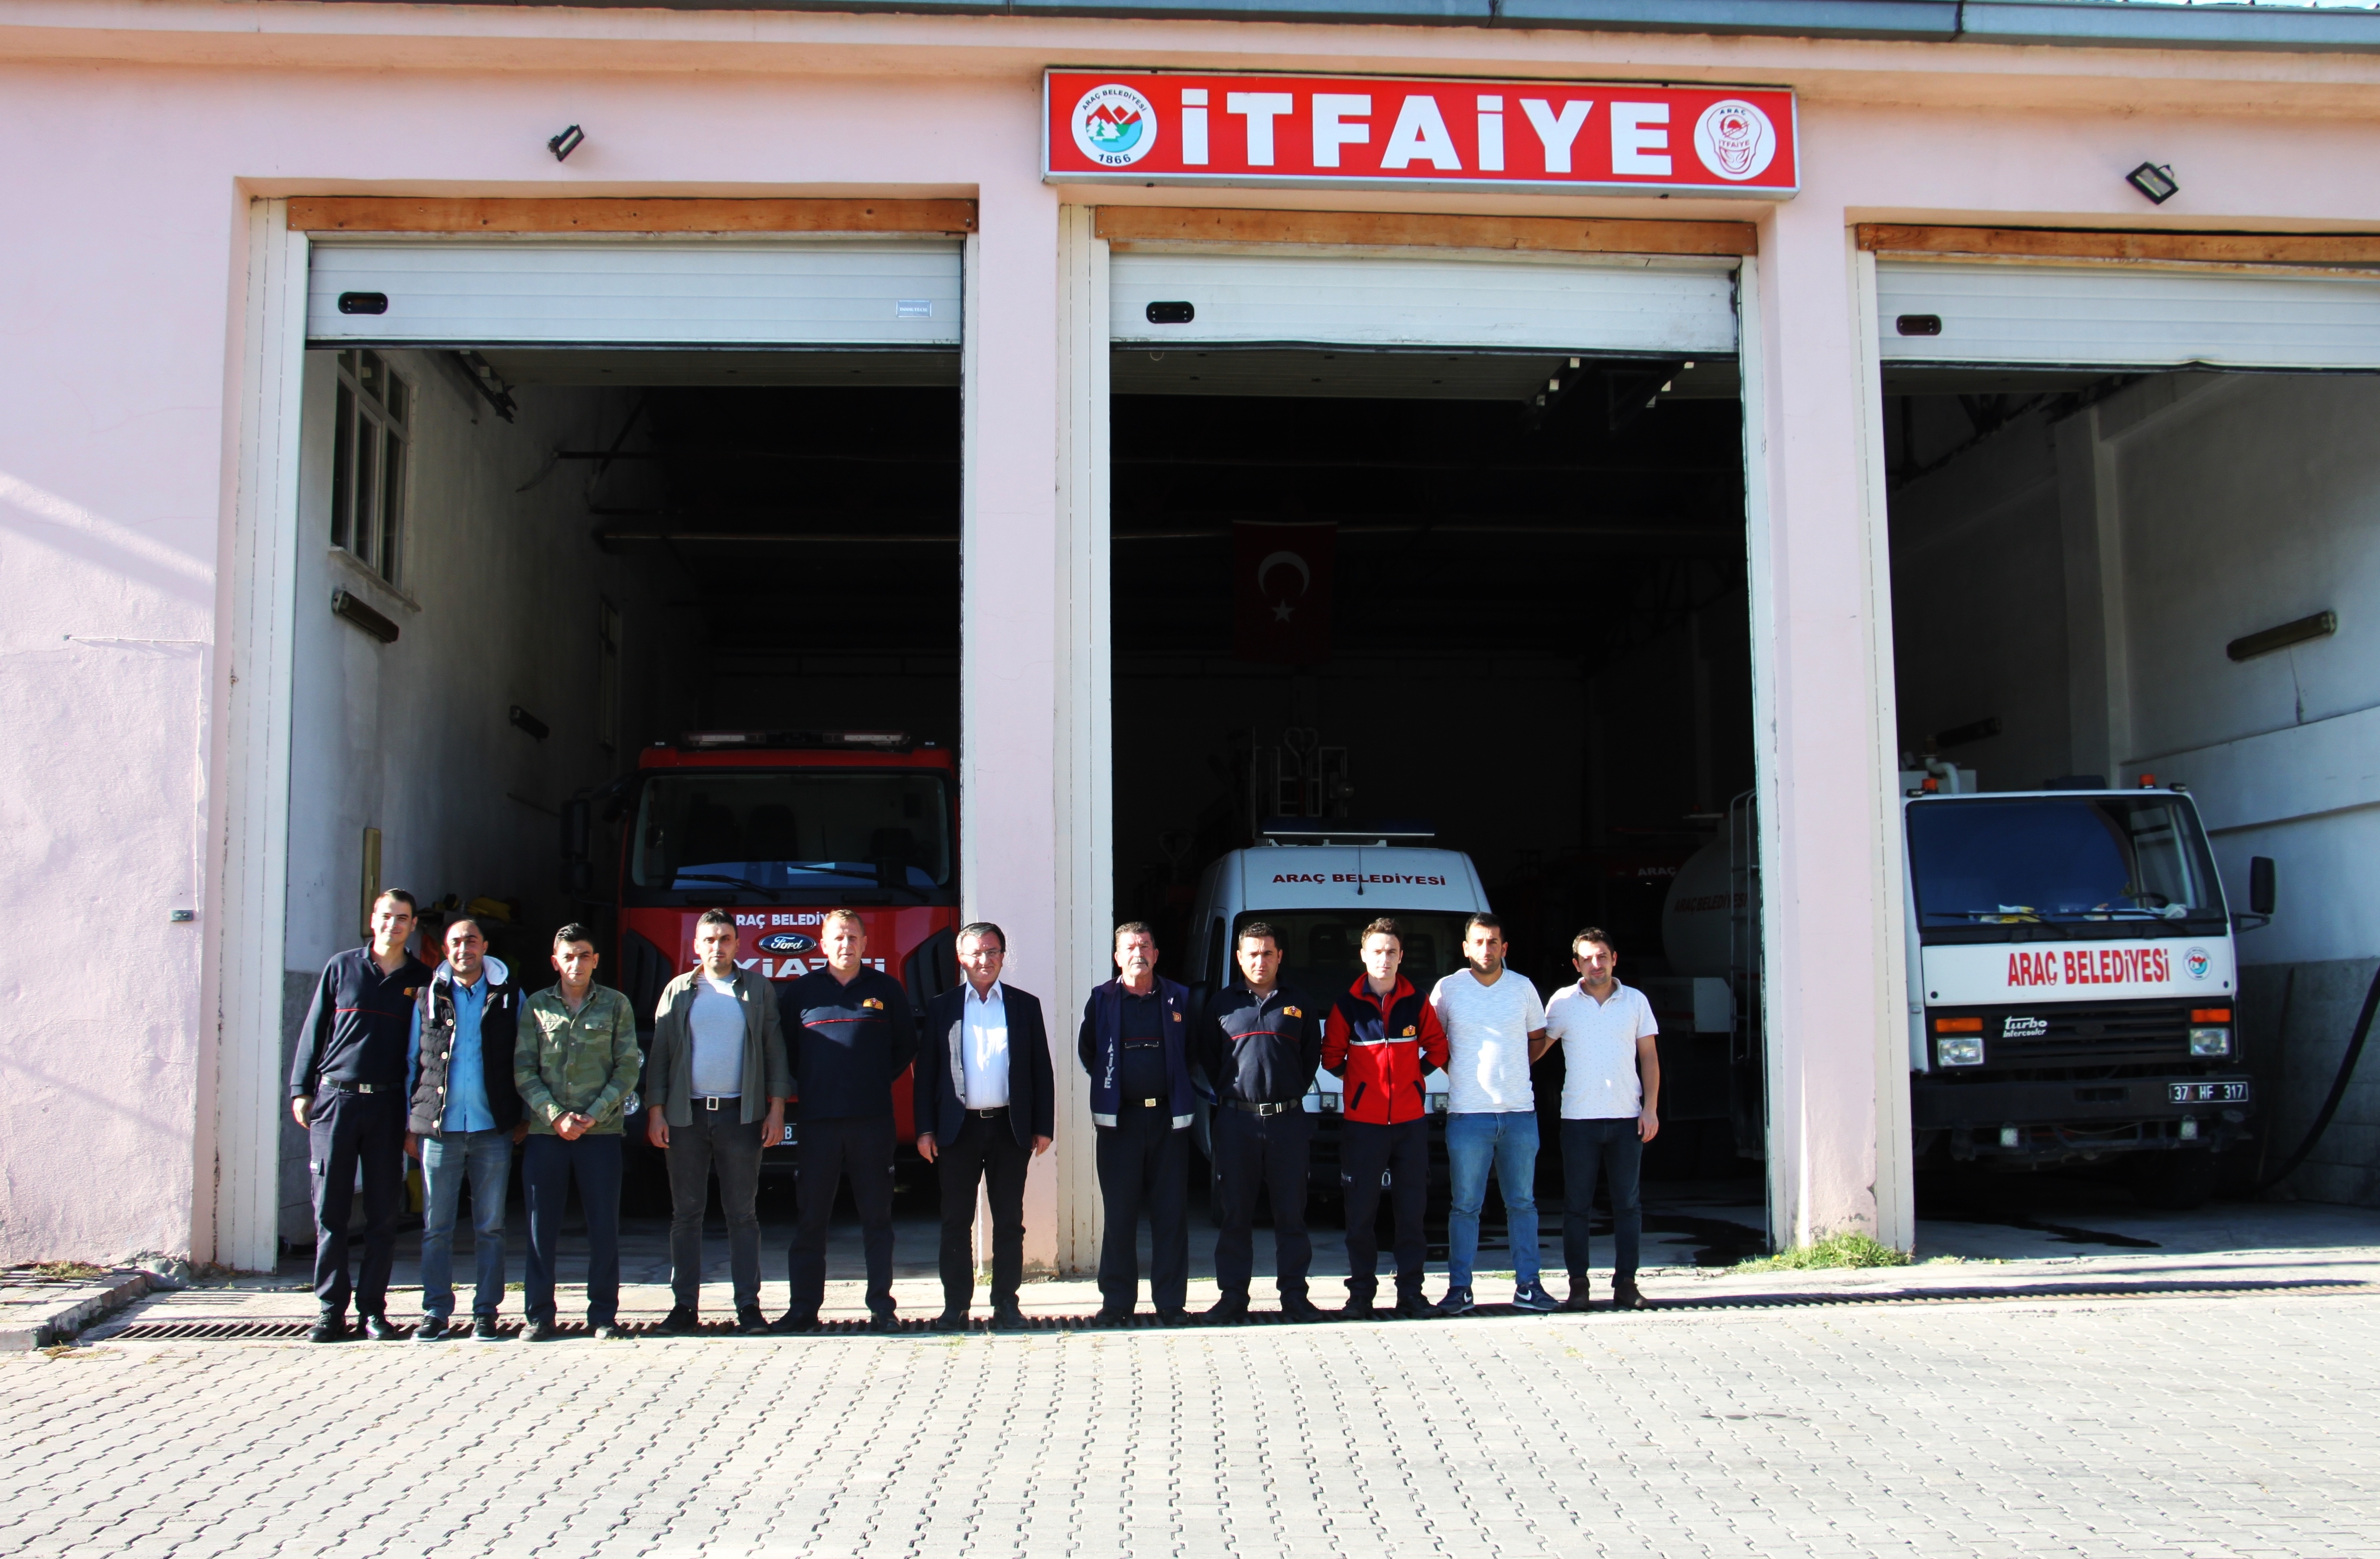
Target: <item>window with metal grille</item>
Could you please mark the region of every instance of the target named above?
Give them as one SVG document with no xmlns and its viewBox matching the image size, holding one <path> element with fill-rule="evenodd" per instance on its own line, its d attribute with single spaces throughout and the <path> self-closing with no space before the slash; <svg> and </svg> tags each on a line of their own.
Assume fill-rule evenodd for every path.
<svg viewBox="0 0 2380 1559">
<path fill-rule="evenodd" d="M 407 493 L 410 387 L 375 351 L 351 350 L 338 354 L 331 530 L 333 545 L 349 551 L 370 570 L 394 585 L 399 583 L 403 518 Z"/>
</svg>

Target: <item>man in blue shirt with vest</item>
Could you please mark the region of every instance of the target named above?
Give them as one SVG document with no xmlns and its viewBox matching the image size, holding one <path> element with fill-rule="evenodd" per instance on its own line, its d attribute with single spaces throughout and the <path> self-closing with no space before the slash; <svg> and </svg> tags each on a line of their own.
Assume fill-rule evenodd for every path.
<svg viewBox="0 0 2380 1559">
<path fill-rule="evenodd" d="M 1096 1164 L 1103 1202 L 1103 1235 L 1098 1276 L 1102 1299 L 1098 1323 L 1123 1324 L 1134 1314 L 1139 1281 L 1137 1241 L 1140 1218 L 1146 1210 L 1151 1231 L 1150 1294 L 1159 1316 L 1169 1325 L 1187 1324 L 1187 1163 L 1193 1096 L 1188 1060 L 1186 988 L 1155 975 L 1159 953 L 1150 927 L 1135 920 L 1118 927 L 1112 951 L 1120 976 L 1097 987 L 1087 999 L 1078 1036 L 1078 1055 L 1090 1078 Z"/>
<path fill-rule="evenodd" d="M 455 1301 L 452 1281 L 453 1242 L 460 1195 L 468 1178 L 471 1197 L 476 1278 L 473 1334 L 480 1340 L 498 1340 L 497 1319 L 505 1287 L 504 1221 L 512 1149 L 527 1133 L 512 1066 L 521 995 L 503 960 L 489 956 L 479 922 L 466 917 L 448 923 L 444 937 L 445 961 L 431 977 L 414 1008 L 408 1060 L 407 1151 L 422 1163 L 426 1203 L 420 1262 L 423 1318 L 416 1340 L 435 1341 L 446 1336 Z"/>
<path fill-rule="evenodd" d="M 402 1335 L 385 1318 L 386 1289 L 393 1263 L 407 1122 L 407 1057 L 412 1009 L 431 971 L 407 949 L 416 923 L 416 902 L 408 893 L 389 889 L 372 904 L 370 944 L 335 955 L 326 966 L 299 1033 L 288 1083 L 292 1117 L 307 1131 L 316 1239 L 314 1285 L 321 1310 L 310 1340 L 328 1343 L 347 1338 L 346 1315 L 351 1297 L 366 1334 L 382 1341 Z M 365 1205 L 364 1253 L 359 1271 L 349 1280 L 349 1227 L 358 1171 Z"/>
<path fill-rule="evenodd" d="M 1199 1057 L 1216 1091 L 1212 1138 L 1219 1203 L 1215 1265 L 1220 1297 L 1207 1318 L 1220 1324 L 1246 1319 L 1253 1272 L 1253 1226 L 1259 1193 L 1269 1199 L 1275 1229 L 1276 1283 L 1284 1319 L 1304 1323 L 1322 1319 L 1306 1296 L 1312 1247 L 1305 1224 L 1313 1120 L 1302 1107 L 1321 1060 L 1323 1018 L 1278 983 L 1282 958 L 1278 932 L 1261 921 L 1243 925 L 1235 943 L 1240 976 L 1215 992 L 1196 1028 Z"/>
<path fill-rule="evenodd" d="M 891 1220 L 895 1136 L 892 1088 L 917 1054 L 919 1034 L 902 981 L 866 964 L 866 926 L 856 910 L 827 911 L 819 938 L 827 962 L 790 983 L 782 999 L 796 1101 L 797 1224 L 789 1257 L 790 1309 L 771 1328 L 772 1332 L 809 1331 L 818 1326 L 825 1280 L 825 1248 L 838 1185 L 847 1175 L 862 1225 L 871 1331 L 897 1331 L 892 1280 L 892 1232 Z"/>
</svg>

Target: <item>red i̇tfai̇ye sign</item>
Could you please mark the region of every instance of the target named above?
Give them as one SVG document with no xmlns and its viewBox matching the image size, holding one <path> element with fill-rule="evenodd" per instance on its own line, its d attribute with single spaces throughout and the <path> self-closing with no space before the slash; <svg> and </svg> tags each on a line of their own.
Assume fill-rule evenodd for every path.
<svg viewBox="0 0 2380 1559">
<path fill-rule="evenodd" d="M 1044 176 L 1049 181 L 1165 184 L 1529 189 L 1540 191 L 1643 189 L 1787 197 L 1798 187 L 1798 153 L 1793 94 L 1783 90 L 1613 83 L 1051 70 L 1045 77 Z"/>
</svg>

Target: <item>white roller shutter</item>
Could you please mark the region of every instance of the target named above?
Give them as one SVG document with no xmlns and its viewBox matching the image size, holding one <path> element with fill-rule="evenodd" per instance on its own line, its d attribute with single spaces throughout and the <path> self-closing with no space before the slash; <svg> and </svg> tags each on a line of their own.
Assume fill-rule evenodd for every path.
<svg viewBox="0 0 2380 1559">
<path fill-rule="evenodd" d="M 957 241 L 804 240 L 778 241 L 428 241 L 324 242 L 313 247 L 309 283 L 309 338 L 314 344 L 678 346 L 956 346 L 960 339 L 961 249 Z"/>
<path fill-rule="evenodd" d="M 1731 260 L 1462 255 L 1419 257 L 1338 252 L 1193 252 L 1133 250 L 1116 251 L 1111 268 L 1111 335 L 1118 342 L 1226 345 L 1263 344 L 1607 352 L 1653 356 L 1731 355 L 1737 344 Z M 1168 304 L 1193 310 L 1186 323 L 1164 323 Z"/>
<path fill-rule="evenodd" d="M 2380 369 L 2380 276 L 2362 274 L 2216 266 L 1944 262 L 1884 259 L 1877 265 L 1881 355 L 1886 362 L 2154 369 L 2188 367 L 2338 369 Z"/>
</svg>

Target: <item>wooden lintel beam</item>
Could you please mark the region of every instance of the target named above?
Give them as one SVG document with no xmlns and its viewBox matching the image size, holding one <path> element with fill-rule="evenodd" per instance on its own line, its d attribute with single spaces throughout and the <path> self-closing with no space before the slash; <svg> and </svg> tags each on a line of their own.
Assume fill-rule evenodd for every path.
<svg viewBox="0 0 2380 1559">
<path fill-rule="evenodd" d="M 1861 224 L 1855 229 L 1860 249 L 1878 252 L 2044 260 L 2074 259 L 2083 260 L 2245 264 L 2338 265 L 2380 264 L 2380 234 L 2323 234 L 2187 233 L 2156 231 L 2095 231 Z"/>
<path fill-rule="evenodd" d="M 290 229 L 316 232 L 533 235 L 690 233 L 851 233 L 966 234 L 977 228 L 977 202 L 962 199 L 655 199 L 360 197 L 291 198 L 287 210 Z"/>
<path fill-rule="evenodd" d="M 1730 257 L 1756 254 L 1756 229 L 1749 223 L 1500 216 L 1391 213 L 1131 206 L 1099 206 L 1094 226 L 1099 237 L 1120 243 L 1206 242 L 1332 246 L 1448 248 L 1521 251 L 1649 254 Z"/>
</svg>

